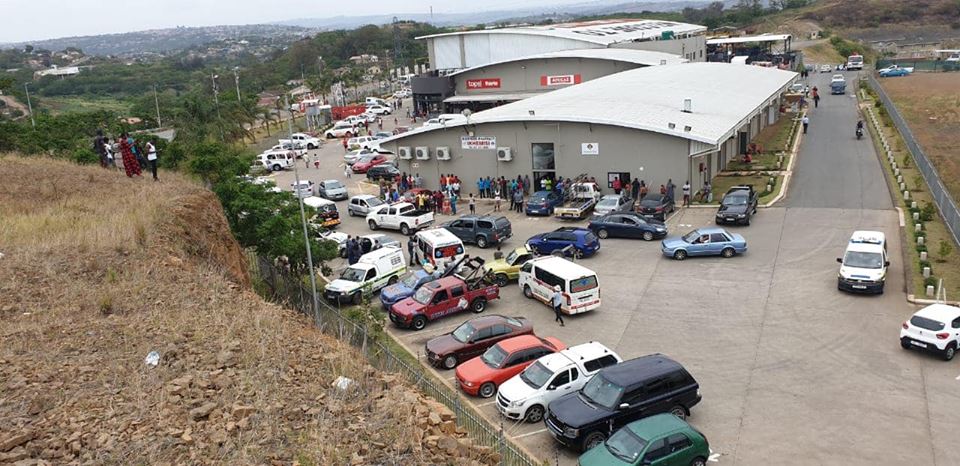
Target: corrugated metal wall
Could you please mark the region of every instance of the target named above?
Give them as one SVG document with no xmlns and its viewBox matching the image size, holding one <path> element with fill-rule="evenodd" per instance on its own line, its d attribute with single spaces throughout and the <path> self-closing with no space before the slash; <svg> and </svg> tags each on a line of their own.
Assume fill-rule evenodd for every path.
<svg viewBox="0 0 960 466">
<path fill-rule="evenodd" d="M 444 36 L 442 37 L 437 37 L 433 39 L 436 62 L 433 67 L 440 70 L 447 69 L 458 69 L 462 67 L 460 56 L 460 36 Z"/>
</svg>

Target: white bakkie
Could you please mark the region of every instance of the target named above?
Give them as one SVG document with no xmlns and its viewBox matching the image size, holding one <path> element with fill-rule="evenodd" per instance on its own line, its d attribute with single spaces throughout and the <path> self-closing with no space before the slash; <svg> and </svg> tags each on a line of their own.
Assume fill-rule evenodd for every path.
<svg viewBox="0 0 960 466">
<path fill-rule="evenodd" d="M 622 358 L 604 345 L 596 342 L 589 342 L 568 348 L 562 351 L 543 356 L 519 374 L 511 378 L 499 387 L 496 405 L 501 414 L 512 420 L 523 419 L 528 422 L 539 422 L 543 420 L 545 409 L 550 402 L 564 395 L 578 391 L 601 369 L 622 362 Z"/>
<path fill-rule="evenodd" d="M 884 233 L 876 231 L 855 231 L 849 241 L 843 257 L 836 259 L 841 265 L 838 275 L 838 289 L 851 292 L 872 293 L 883 293 L 886 274 L 889 263 Z"/>
</svg>

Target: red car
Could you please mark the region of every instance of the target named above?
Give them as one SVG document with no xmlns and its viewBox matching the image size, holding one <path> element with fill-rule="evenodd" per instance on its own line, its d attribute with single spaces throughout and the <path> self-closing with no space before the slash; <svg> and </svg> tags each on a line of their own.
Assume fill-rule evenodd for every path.
<svg viewBox="0 0 960 466">
<path fill-rule="evenodd" d="M 367 172 L 371 167 L 388 162 L 388 159 L 383 154 L 373 154 L 364 156 L 357 160 L 351 168 L 353 173 L 363 174 Z"/>
<path fill-rule="evenodd" d="M 452 369 L 462 362 L 473 358 L 483 353 L 486 349 L 503 340 L 521 335 L 533 334 L 533 326 L 527 318 L 521 317 L 508 317 L 500 315 L 489 315 L 468 320 L 449 333 L 431 339 L 425 345 L 425 351 L 431 364 L 446 369 Z"/>
<path fill-rule="evenodd" d="M 456 378 L 461 389 L 468 394 L 485 398 L 492 397 L 496 392 L 498 386 L 519 373 L 542 356 L 566 349 L 566 345 L 554 338 L 542 338 L 532 335 L 522 335 L 502 341 L 489 349 L 481 356 L 470 360 L 460 365 L 456 370 Z"/>
</svg>

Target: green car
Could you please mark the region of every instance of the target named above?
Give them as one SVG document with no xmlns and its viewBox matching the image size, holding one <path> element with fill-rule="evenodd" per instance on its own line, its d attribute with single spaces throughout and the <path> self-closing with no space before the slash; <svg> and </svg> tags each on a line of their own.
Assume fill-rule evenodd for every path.
<svg viewBox="0 0 960 466">
<path fill-rule="evenodd" d="M 708 442 L 704 436 L 684 421 L 672 414 L 666 413 L 642 419 L 628 424 L 616 432 L 606 441 L 596 446 L 579 457 L 579 466 L 619 466 L 626 465 L 681 466 L 704 466 L 710 454 Z"/>
</svg>

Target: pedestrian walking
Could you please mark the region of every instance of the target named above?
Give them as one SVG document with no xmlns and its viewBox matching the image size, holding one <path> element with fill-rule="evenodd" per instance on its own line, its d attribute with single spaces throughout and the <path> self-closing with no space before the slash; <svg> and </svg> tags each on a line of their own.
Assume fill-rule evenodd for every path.
<svg viewBox="0 0 960 466">
<path fill-rule="evenodd" d="M 552 306 L 555 312 L 555 322 L 559 322 L 560 326 L 565 326 L 564 323 L 561 310 L 561 307 L 563 299 L 560 286 L 555 284 L 554 288 L 554 292 L 551 300 Z"/>
<path fill-rule="evenodd" d="M 666 187 L 666 194 L 668 198 L 672 201 L 675 201 L 675 186 L 673 182 L 672 183 L 672 178 L 669 178 Z"/>
<path fill-rule="evenodd" d="M 315 169 L 319 170 L 320 168 L 320 159 L 319 155 L 314 155 L 313 158 Z"/>
<path fill-rule="evenodd" d="M 475 214 L 476 212 L 476 200 L 473 194 L 471 192 L 468 202 L 469 211 L 471 215 Z"/>
<path fill-rule="evenodd" d="M 342 139 L 342 145 L 344 149 L 345 152 L 349 152 L 347 138 L 345 137 L 343 138 Z"/>
<path fill-rule="evenodd" d="M 815 104 L 815 108 L 818 108 L 819 100 L 820 102 L 820 97 L 818 91 L 816 87 L 814 87 L 813 90 L 813 99 Z"/>
<path fill-rule="evenodd" d="M 146 145 L 147 159 L 151 170 L 152 176 L 154 181 L 158 181 L 158 175 L 157 168 L 158 161 L 157 150 L 155 146 L 152 141 L 148 141 Z"/>
<path fill-rule="evenodd" d="M 691 187 L 689 181 L 686 181 L 684 185 L 682 186 L 683 200 L 683 205 L 685 206 L 689 206 L 690 204 L 690 195 Z"/>
<path fill-rule="evenodd" d="M 119 147 L 123 161 L 123 167 L 127 177 L 137 176 L 142 176 L 140 166 L 135 156 L 129 139 L 126 133 L 122 133 L 120 138 Z"/>
<path fill-rule="evenodd" d="M 808 130 L 809 121 L 809 118 L 806 114 L 802 117 L 803 133 L 806 134 Z"/>
</svg>

